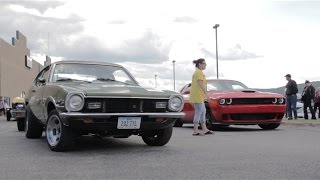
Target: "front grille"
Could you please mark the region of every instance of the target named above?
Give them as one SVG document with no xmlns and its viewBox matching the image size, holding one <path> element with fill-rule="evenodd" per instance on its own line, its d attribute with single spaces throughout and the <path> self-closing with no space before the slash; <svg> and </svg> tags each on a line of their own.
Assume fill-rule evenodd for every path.
<svg viewBox="0 0 320 180">
<path fill-rule="evenodd" d="M 235 98 L 233 99 L 232 100 L 232 104 L 237 105 L 252 104 L 274 104 L 271 102 L 275 99 L 273 98 Z"/>
<path fill-rule="evenodd" d="M 230 118 L 233 120 L 269 120 L 276 119 L 277 115 L 277 113 L 257 113 L 247 114 L 243 113 L 245 114 L 230 114 Z"/>
<path fill-rule="evenodd" d="M 156 108 L 156 102 L 167 102 L 167 100 L 146 99 L 125 98 L 110 98 L 102 99 L 88 98 L 86 100 L 83 112 L 90 112 L 111 113 L 131 113 L 152 112 L 166 112 L 166 108 Z M 88 103 L 91 102 L 100 102 L 102 103 L 102 107 L 98 109 L 88 109 Z"/>
</svg>

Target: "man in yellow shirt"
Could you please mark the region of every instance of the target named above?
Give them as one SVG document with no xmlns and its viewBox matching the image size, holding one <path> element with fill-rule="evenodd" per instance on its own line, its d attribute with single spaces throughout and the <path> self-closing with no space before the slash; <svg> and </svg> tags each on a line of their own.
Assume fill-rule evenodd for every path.
<svg viewBox="0 0 320 180">
<path fill-rule="evenodd" d="M 194 123 L 193 134 L 193 135 L 197 136 L 202 135 L 213 134 L 213 132 L 207 129 L 206 124 L 206 108 L 204 103 L 206 96 L 206 91 L 207 93 L 206 86 L 206 81 L 205 76 L 202 71 L 206 68 L 206 64 L 205 59 L 200 58 L 202 59 L 195 60 L 194 59 L 193 64 L 195 64 L 196 69 L 192 77 L 191 91 L 190 94 L 190 101 L 194 106 L 195 113 L 193 123 Z M 205 133 L 199 132 L 198 125 L 201 124 L 202 129 Z"/>
</svg>

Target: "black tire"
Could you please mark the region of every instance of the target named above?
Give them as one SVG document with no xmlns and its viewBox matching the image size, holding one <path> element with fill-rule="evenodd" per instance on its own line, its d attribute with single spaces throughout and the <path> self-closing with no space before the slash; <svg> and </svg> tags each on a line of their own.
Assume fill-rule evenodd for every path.
<svg viewBox="0 0 320 180">
<path fill-rule="evenodd" d="M 64 125 L 61 120 L 57 111 L 53 109 L 50 113 L 47 121 L 45 130 L 46 134 L 47 143 L 49 147 L 52 151 L 56 151 L 60 152 L 63 151 L 70 150 L 73 148 L 74 144 L 74 137 L 72 132 L 70 128 Z"/>
<path fill-rule="evenodd" d="M 182 123 L 181 119 L 176 119 L 175 124 L 174 122 L 174 127 L 182 127 L 183 125 L 183 121 Z"/>
<path fill-rule="evenodd" d="M 32 139 L 41 138 L 43 130 L 43 126 L 39 123 L 37 119 L 34 115 L 29 106 L 28 105 L 26 109 L 25 124 L 25 136 Z"/>
<path fill-rule="evenodd" d="M 265 130 L 271 130 L 275 129 L 280 126 L 280 123 L 273 123 L 269 124 L 258 124 L 259 127 Z"/>
<path fill-rule="evenodd" d="M 142 136 L 142 138 L 145 143 L 150 146 L 163 146 L 168 143 L 172 135 L 173 127 L 171 126 L 164 129 L 154 130 L 155 131 L 145 132 Z"/>
<path fill-rule="evenodd" d="M 11 119 L 11 111 L 9 109 L 6 113 L 7 122 L 8 121 L 12 120 Z"/>
<path fill-rule="evenodd" d="M 206 111 L 206 118 L 205 116 L 206 120 L 206 125 L 208 129 L 212 130 L 216 127 L 213 125 L 214 119 L 211 113 L 210 109 L 207 108 Z"/>
<path fill-rule="evenodd" d="M 25 119 L 23 118 L 18 118 L 16 119 L 17 123 L 17 127 L 19 131 L 24 131 L 25 129 Z"/>
</svg>

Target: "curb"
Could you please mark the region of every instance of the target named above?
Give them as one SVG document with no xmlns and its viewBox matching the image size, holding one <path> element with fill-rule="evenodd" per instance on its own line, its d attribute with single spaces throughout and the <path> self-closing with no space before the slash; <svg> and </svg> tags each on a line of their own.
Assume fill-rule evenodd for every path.
<svg viewBox="0 0 320 180">
<path fill-rule="evenodd" d="M 283 121 L 282 120 L 281 125 L 290 126 L 306 127 L 320 127 L 320 122 L 293 122 Z"/>
</svg>

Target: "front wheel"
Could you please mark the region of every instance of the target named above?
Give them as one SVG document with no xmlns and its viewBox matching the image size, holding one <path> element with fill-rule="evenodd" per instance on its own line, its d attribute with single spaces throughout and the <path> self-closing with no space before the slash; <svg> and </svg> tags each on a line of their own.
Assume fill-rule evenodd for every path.
<svg viewBox="0 0 320 180">
<path fill-rule="evenodd" d="M 271 130 L 275 129 L 280 126 L 280 123 L 273 123 L 269 124 L 258 124 L 259 127 L 265 130 Z"/>
<path fill-rule="evenodd" d="M 171 138 L 172 135 L 173 127 L 171 126 L 164 129 L 162 129 L 146 132 L 142 135 L 142 138 L 145 143 L 150 146 L 162 146 L 168 143 Z"/>
<path fill-rule="evenodd" d="M 11 119 L 11 112 L 12 111 L 8 110 L 7 109 L 6 114 L 7 121 L 10 121 Z"/>
<path fill-rule="evenodd" d="M 64 125 L 61 120 L 57 111 L 56 110 L 52 110 L 49 115 L 46 125 L 46 131 L 45 129 L 46 135 L 47 143 L 49 147 L 52 151 L 65 151 L 70 149 L 74 146 L 73 136 L 70 128 Z"/>
</svg>

